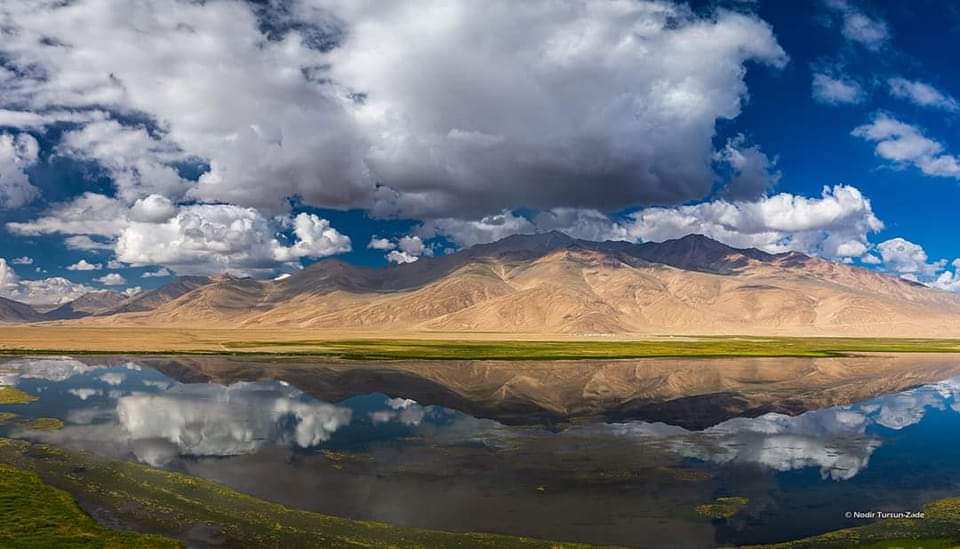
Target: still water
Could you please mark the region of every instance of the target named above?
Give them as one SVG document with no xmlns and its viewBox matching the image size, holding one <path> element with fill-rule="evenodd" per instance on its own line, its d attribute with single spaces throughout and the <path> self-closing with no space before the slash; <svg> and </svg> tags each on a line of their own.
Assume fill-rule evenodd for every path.
<svg viewBox="0 0 960 549">
<path fill-rule="evenodd" d="M 844 518 L 847 511 L 913 511 L 934 498 L 960 495 L 960 376 L 843 405 L 810 410 L 793 416 L 776 413 L 730 418 L 719 409 L 717 423 L 698 430 L 662 422 L 599 416 L 563 418 L 530 412 L 531 422 L 518 421 L 530 404 L 512 398 L 499 414 L 451 395 L 455 380 L 435 376 L 429 387 L 406 371 L 403 384 L 383 372 L 362 375 L 348 366 L 307 393 L 297 382 L 277 378 L 282 365 L 231 362 L 231 376 L 210 376 L 210 359 L 202 367 L 186 359 L 23 357 L 0 361 L 0 384 L 15 386 L 40 398 L 31 404 L 0 406 L 0 412 L 15 412 L 23 419 L 0 424 L 0 434 L 90 451 L 208 478 L 256 496 L 313 511 L 436 529 L 496 532 L 573 541 L 633 546 L 706 547 L 715 545 L 776 542 L 863 523 Z M 733 518 L 712 520 L 697 515 L 695 507 L 721 496 L 743 496 L 750 502 Z M 58 431 L 31 431 L 25 418 L 59 417 L 66 425 Z M 460 410 L 435 403 L 462 403 Z M 462 363 L 444 374 L 455 377 Z"/>
</svg>

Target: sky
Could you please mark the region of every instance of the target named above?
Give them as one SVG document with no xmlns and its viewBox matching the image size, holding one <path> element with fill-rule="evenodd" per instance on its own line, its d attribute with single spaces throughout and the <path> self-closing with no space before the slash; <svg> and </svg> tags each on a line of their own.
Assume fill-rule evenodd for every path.
<svg viewBox="0 0 960 549">
<path fill-rule="evenodd" d="M 0 0 L 0 296 L 47 308 L 100 288 L 132 293 L 169 282 L 174 276 L 222 273 L 270 279 L 330 257 L 369 267 L 408 262 L 517 234 L 558 230 L 589 240 L 661 241 L 699 232 L 735 247 L 754 247 L 774 253 L 792 250 L 908 278 L 943 290 L 960 292 L 960 254 L 953 233 L 960 196 L 960 77 L 951 56 L 960 33 L 960 9 L 950 2 L 821 0 L 796 1 L 496 0 L 411 0 L 403 3 L 368 0 Z"/>
</svg>

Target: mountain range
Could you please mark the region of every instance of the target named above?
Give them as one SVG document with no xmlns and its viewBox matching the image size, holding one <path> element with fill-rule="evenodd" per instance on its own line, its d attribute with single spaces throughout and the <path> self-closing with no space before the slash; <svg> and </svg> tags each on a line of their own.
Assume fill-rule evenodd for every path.
<svg viewBox="0 0 960 549">
<path fill-rule="evenodd" d="M 364 268 L 333 259 L 323 260 L 285 278 L 267 281 L 223 275 L 212 277 L 181 277 L 164 286 L 126 299 L 97 291 L 43 315 L 11 300 L 0 301 L 0 320 L 11 322 L 55 321 L 70 324 L 195 327 L 296 327 L 332 333 L 457 333 L 590 335 L 605 334 L 700 334 L 902 336 L 930 337 L 960 335 L 960 296 L 882 273 L 791 252 L 772 254 L 755 249 L 736 249 L 698 234 L 659 243 L 597 242 L 575 239 L 557 231 L 533 235 L 517 235 L 450 254 L 382 268 Z"/>
</svg>

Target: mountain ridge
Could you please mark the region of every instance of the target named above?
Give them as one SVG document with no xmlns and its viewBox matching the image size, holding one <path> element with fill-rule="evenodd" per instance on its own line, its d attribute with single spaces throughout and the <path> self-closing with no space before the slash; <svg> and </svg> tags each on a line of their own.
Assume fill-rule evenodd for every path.
<svg viewBox="0 0 960 549">
<path fill-rule="evenodd" d="M 255 327 L 296 327 L 328 332 L 423 333 L 454 332 L 482 332 L 575 335 L 624 334 L 741 334 L 905 336 L 960 333 L 960 297 L 876 272 L 791 252 L 772 254 L 754 248 L 738 249 L 697 234 L 658 243 L 598 242 L 576 239 L 558 231 L 531 235 L 517 235 L 445 255 L 377 269 L 352 265 L 336 259 L 322 260 L 279 281 L 231 277 L 181 277 L 159 289 L 134 296 L 109 310 L 69 322 L 124 325 Z"/>
</svg>

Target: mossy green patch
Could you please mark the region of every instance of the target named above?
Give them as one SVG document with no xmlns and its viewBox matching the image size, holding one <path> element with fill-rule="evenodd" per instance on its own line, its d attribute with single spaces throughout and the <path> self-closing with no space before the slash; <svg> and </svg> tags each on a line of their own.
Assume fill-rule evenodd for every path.
<svg viewBox="0 0 960 549">
<path fill-rule="evenodd" d="M 161 536 L 109 530 L 100 526 L 80 509 L 68 493 L 45 484 L 37 474 L 0 463 L 0 546 L 8 548 L 49 547 L 94 548 L 168 548 L 181 547 L 178 542 Z"/>
<path fill-rule="evenodd" d="M 0 405 L 23 404 L 30 403 L 35 401 L 39 398 L 14 387 L 6 386 L 0 386 Z"/>
<path fill-rule="evenodd" d="M 0 463 L 38 474 L 48 483 L 81 499 L 93 508 L 107 511 L 114 521 L 142 530 L 185 539 L 192 528 L 202 525 L 229 546 L 284 547 L 364 547 L 455 548 L 472 547 L 536 548 L 583 547 L 578 545 L 483 533 L 453 533 L 403 527 L 376 522 L 354 520 L 297 510 L 251 497 L 214 482 L 128 462 L 105 459 L 90 454 L 16 440 L 0 439 Z"/>
<path fill-rule="evenodd" d="M 850 547 L 873 548 L 935 549 L 960 547 L 960 498 L 946 498 L 929 503 L 923 507 L 924 518 L 879 520 L 863 526 L 838 530 L 799 540 L 759 547 L 782 549 L 793 549 L 846 548 Z"/>
<path fill-rule="evenodd" d="M 719 497 L 710 503 L 699 505 L 694 510 L 701 516 L 712 519 L 726 519 L 730 518 L 739 512 L 749 502 L 748 498 L 739 496 L 729 496 L 725 497 Z"/>
<path fill-rule="evenodd" d="M 64 429 L 64 423 L 62 420 L 55 418 L 48 418 L 44 417 L 34 419 L 27 424 L 28 428 L 39 431 L 54 431 Z"/>
</svg>

